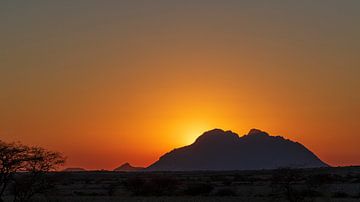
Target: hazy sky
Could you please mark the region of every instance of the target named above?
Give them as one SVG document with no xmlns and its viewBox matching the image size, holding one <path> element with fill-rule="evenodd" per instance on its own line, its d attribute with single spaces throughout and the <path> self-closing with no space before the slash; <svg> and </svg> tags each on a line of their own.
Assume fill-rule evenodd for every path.
<svg viewBox="0 0 360 202">
<path fill-rule="evenodd" d="M 8 141 L 20 141 L 64 152 L 68 157 L 68 166 L 79 166 L 94 169 L 104 168 L 110 169 L 128 161 L 136 165 L 149 165 L 165 152 L 190 143 L 204 131 L 216 128 L 231 130 L 242 135 L 252 128 L 257 128 L 301 142 L 326 162 L 332 165 L 360 164 L 360 48 L 360 0 L 246 1 L 224 0 L 192 1 L 176 0 L 152 1 L 29 1 L 3 0 L 0 4 L 0 139 Z"/>
</svg>

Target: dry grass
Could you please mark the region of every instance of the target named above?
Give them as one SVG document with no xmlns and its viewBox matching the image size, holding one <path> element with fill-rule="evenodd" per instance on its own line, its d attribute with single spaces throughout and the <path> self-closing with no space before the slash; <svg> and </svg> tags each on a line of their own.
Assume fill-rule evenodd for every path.
<svg viewBox="0 0 360 202">
<path fill-rule="evenodd" d="M 347 167 L 343 168 L 304 169 L 294 170 L 289 170 L 285 169 L 277 170 L 249 171 L 209 172 L 140 172 L 134 173 L 112 172 L 85 172 L 63 173 L 53 173 L 49 176 L 55 179 L 54 189 L 35 197 L 34 201 L 54 202 L 111 201 L 132 201 L 136 202 L 159 201 L 169 201 L 173 202 L 182 201 L 260 201 L 307 201 L 311 202 L 334 201 L 345 202 L 360 201 L 360 167 Z M 12 201 L 11 192 L 7 192 L 6 201 Z"/>
</svg>

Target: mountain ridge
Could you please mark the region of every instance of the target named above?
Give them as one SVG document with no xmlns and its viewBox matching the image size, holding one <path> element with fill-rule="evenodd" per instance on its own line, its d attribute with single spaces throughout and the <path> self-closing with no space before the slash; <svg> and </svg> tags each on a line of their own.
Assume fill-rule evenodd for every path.
<svg viewBox="0 0 360 202">
<path fill-rule="evenodd" d="M 248 134 L 241 136 L 229 130 L 225 131 L 221 129 L 213 129 L 204 133 L 196 139 L 194 143 L 186 146 L 174 149 L 160 157 L 157 161 L 144 170 L 151 171 L 158 171 L 209 170 L 243 170 L 274 169 L 281 167 L 305 168 L 320 167 L 327 167 L 328 165 L 320 160 L 316 155 L 300 143 L 292 141 L 281 136 L 272 136 L 265 132 L 257 129 L 251 129 Z"/>
<path fill-rule="evenodd" d="M 114 169 L 114 171 L 125 172 L 130 172 L 139 171 L 144 169 L 144 167 L 135 167 L 130 164 L 130 163 L 127 162 L 118 167 Z"/>
</svg>

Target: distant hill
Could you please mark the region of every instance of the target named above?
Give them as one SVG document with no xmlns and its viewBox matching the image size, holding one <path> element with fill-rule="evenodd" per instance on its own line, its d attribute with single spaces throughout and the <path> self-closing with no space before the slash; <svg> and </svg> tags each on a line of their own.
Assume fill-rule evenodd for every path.
<svg viewBox="0 0 360 202">
<path fill-rule="evenodd" d="M 79 172 L 88 171 L 86 169 L 78 167 L 75 167 L 71 168 L 67 168 L 62 171 L 64 172 Z"/>
<path fill-rule="evenodd" d="M 265 132 L 255 129 L 250 130 L 248 134 L 241 137 L 230 131 L 224 131 L 220 129 L 216 129 L 203 133 L 194 143 L 190 145 L 176 149 L 162 156 L 158 161 L 146 168 L 147 171 L 183 171 L 206 170 L 247 170 L 274 169 L 283 167 L 300 168 L 304 168 L 327 167 L 328 165 L 322 161 L 314 154 L 301 144 L 284 138 L 280 136 L 271 136 Z"/>
<path fill-rule="evenodd" d="M 130 163 L 126 163 L 117 168 L 113 170 L 116 171 L 118 171 L 129 172 L 142 170 L 145 168 L 141 167 L 135 167 L 129 164 Z"/>
</svg>

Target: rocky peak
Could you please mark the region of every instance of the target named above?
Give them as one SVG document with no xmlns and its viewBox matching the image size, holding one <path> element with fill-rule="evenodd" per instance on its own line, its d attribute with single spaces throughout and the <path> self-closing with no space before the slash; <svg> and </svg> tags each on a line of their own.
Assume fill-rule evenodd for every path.
<svg viewBox="0 0 360 202">
<path fill-rule="evenodd" d="M 196 139 L 195 143 L 211 142 L 218 143 L 233 141 L 235 141 L 239 139 L 239 136 L 231 131 L 225 131 L 221 129 L 214 129 L 204 133 Z"/>
<path fill-rule="evenodd" d="M 269 136 L 269 134 L 265 132 L 258 129 L 251 129 L 247 135 L 247 136 L 256 137 L 265 137 Z"/>
</svg>

